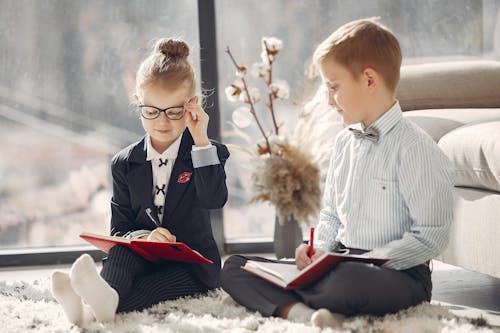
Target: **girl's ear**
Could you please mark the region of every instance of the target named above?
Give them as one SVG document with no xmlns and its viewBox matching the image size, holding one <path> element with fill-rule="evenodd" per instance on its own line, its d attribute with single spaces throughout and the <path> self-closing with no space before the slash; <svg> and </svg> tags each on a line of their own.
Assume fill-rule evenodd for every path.
<svg viewBox="0 0 500 333">
<path fill-rule="evenodd" d="M 138 97 L 137 93 L 134 93 L 132 97 L 133 98 L 133 102 L 136 104 L 140 103 L 139 102 L 139 95 Z"/>
</svg>

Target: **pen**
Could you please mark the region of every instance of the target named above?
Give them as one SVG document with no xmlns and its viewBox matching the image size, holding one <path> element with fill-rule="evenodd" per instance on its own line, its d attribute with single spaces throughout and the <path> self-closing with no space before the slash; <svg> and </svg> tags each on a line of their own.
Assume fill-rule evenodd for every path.
<svg viewBox="0 0 500 333">
<path fill-rule="evenodd" d="M 154 223 L 157 227 L 158 227 L 162 226 L 154 219 L 152 215 L 152 211 L 151 208 L 147 208 L 146 211 L 146 213 L 148 216 Z"/>
<path fill-rule="evenodd" d="M 310 230 L 309 251 L 308 252 L 309 257 L 311 257 L 314 253 L 314 227 L 311 227 Z"/>
</svg>

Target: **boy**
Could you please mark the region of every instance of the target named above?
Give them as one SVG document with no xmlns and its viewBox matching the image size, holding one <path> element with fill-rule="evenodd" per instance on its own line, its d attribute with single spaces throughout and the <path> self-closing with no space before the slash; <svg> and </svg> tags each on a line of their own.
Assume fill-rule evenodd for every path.
<svg viewBox="0 0 500 333">
<path fill-rule="evenodd" d="M 341 27 L 325 40 L 315 51 L 314 58 L 329 92 L 329 103 L 341 116 L 347 127 L 336 138 L 325 187 L 324 201 L 316 234 L 315 251 L 311 257 L 307 256 L 308 245 L 302 244 L 296 250 L 296 263 L 299 269 L 306 267 L 325 251 L 339 251 L 347 248 L 352 253 L 363 253 L 372 257 L 390 258 L 389 262 L 380 267 L 360 262 L 344 262 L 339 264 L 314 285 L 295 292 L 283 290 L 241 270 L 248 257 L 234 256 L 227 260 L 222 273 L 222 286 L 236 301 L 267 316 L 273 315 L 298 321 L 311 321 L 314 326 L 340 327 L 345 317 L 359 314 L 382 315 L 403 309 L 431 299 L 431 275 L 428 262 L 444 249 L 448 240 L 449 228 L 453 218 L 453 166 L 428 135 L 403 117 L 395 92 L 398 83 L 402 56 L 398 41 L 392 33 L 371 18 L 351 22 Z"/>
</svg>

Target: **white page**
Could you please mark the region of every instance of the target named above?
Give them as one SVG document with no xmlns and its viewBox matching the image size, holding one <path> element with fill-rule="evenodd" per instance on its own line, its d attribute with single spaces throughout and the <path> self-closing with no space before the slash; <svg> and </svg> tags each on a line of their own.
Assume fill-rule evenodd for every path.
<svg viewBox="0 0 500 333">
<path fill-rule="evenodd" d="M 266 277 L 267 279 L 271 280 L 284 287 L 299 275 L 300 271 L 295 264 L 291 264 L 268 262 L 262 262 L 258 261 L 248 260 L 244 268 Z"/>
<path fill-rule="evenodd" d="M 277 282 L 284 287 L 294 280 L 298 275 L 303 274 L 317 265 L 328 255 L 328 253 L 324 253 L 317 259 L 312 263 L 304 268 L 303 270 L 299 270 L 295 264 L 268 262 L 262 262 L 258 261 L 248 260 L 244 268 L 248 268 L 256 273 L 260 273 L 264 275 L 269 279 Z"/>
<path fill-rule="evenodd" d="M 370 258 L 363 255 L 355 255 L 336 253 L 324 253 L 313 262 L 302 270 L 299 270 L 295 264 L 256 261 L 252 260 L 248 260 L 244 267 L 248 270 L 253 272 L 285 288 L 288 284 L 300 275 L 304 274 L 318 265 L 327 257 L 331 255 L 338 257 L 351 258 L 351 259 L 358 258 Z"/>
</svg>

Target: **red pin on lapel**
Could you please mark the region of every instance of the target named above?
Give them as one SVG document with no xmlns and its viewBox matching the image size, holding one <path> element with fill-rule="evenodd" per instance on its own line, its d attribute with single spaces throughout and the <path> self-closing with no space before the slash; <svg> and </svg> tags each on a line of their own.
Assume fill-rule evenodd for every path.
<svg viewBox="0 0 500 333">
<path fill-rule="evenodd" d="M 187 172 L 182 172 L 179 176 L 177 181 L 182 184 L 187 183 L 190 179 L 192 174 L 193 173 L 185 171 Z"/>
</svg>

